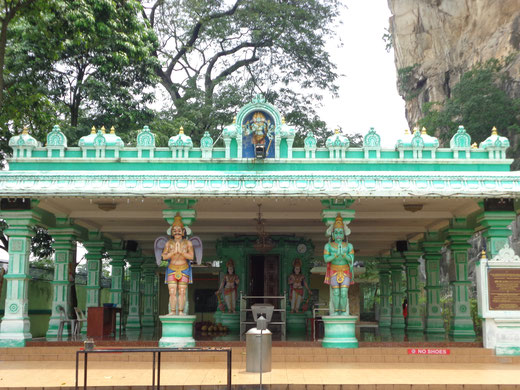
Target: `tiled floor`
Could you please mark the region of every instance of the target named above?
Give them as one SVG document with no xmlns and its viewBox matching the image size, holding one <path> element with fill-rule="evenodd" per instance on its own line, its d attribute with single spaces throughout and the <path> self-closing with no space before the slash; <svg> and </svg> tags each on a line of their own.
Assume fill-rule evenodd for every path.
<svg viewBox="0 0 520 390">
<path fill-rule="evenodd" d="M 273 361 L 271 372 L 263 374 L 262 382 L 271 389 L 318 389 L 322 390 L 345 389 L 373 390 L 406 388 L 410 390 L 427 390 L 418 385 L 429 385 L 428 390 L 433 390 L 435 384 L 439 389 L 450 390 L 460 388 L 454 385 L 472 385 L 471 390 L 497 389 L 515 389 L 515 387 L 498 387 L 508 385 L 520 385 L 520 362 L 508 360 L 507 364 L 498 362 L 492 363 L 386 363 L 335 361 L 329 362 Z M 75 359 L 66 360 L 44 360 L 0 361 L 0 388 L 54 388 L 75 386 Z M 183 386 L 177 388 L 186 390 L 199 389 L 220 389 L 226 382 L 226 363 L 221 361 L 204 362 L 199 359 L 186 359 L 182 361 L 163 361 L 161 369 L 161 386 Z M 122 387 L 142 388 L 152 384 L 152 363 L 139 353 L 135 355 L 144 357 L 139 361 L 97 361 L 89 358 L 88 369 L 88 385 L 105 388 Z M 260 374 L 246 372 L 246 362 L 235 357 L 232 367 L 232 382 L 237 388 L 259 388 Z M 83 372 L 81 362 L 80 367 L 80 384 L 82 384 Z M 295 354 L 300 351 L 295 348 Z"/>
</svg>

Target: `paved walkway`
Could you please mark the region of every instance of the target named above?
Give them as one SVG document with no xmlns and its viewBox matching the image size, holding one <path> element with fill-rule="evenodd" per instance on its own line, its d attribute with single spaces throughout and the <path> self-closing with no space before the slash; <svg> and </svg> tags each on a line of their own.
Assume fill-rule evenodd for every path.
<svg viewBox="0 0 520 390">
<path fill-rule="evenodd" d="M 457 389 L 462 387 L 448 385 L 480 385 L 470 387 L 476 389 L 520 389 L 520 364 L 438 363 L 356 363 L 334 362 L 327 363 L 283 362 L 273 362 L 272 372 L 263 374 L 263 382 L 269 389 L 341 389 L 349 389 L 358 388 L 427 389 L 423 386 L 400 386 L 404 385 L 440 385 L 436 389 Z M 54 388 L 75 386 L 75 361 L 0 361 L 0 388 Z M 226 383 L 226 362 L 163 362 L 161 369 L 161 385 L 176 386 L 186 390 L 219 388 Z M 97 387 L 118 386 L 129 387 L 150 386 L 152 381 L 151 362 L 88 361 L 88 385 Z M 245 362 L 233 362 L 232 377 L 234 388 L 246 388 L 238 385 L 257 385 L 259 381 L 259 374 L 245 372 Z M 347 385 L 379 385 L 377 386 L 349 386 Z M 82 384 L 82 370 L 80 370 L 80 384 Z M 247 388 L 259 388 L 259 386 L 247 386 Z"/>
</svg>

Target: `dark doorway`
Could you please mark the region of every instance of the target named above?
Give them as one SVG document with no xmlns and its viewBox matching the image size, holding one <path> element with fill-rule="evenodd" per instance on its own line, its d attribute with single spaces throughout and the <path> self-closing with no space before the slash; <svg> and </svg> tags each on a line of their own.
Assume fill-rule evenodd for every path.
<svg viewBox="0 0 520 390">
<path fill-rule="evenodd" d="M 249 287 L 249 295 L 256 296 L 276 296 L 280 295 L 279 286 L 279 255 L 250 255 L 249 268 L 250 272 L 249 276 L 250 280 Z M 271 303 L 276 306 L 279 304 L 279 300 L 263 299 L 259 299 L 251 303 Z"/>
</svg>

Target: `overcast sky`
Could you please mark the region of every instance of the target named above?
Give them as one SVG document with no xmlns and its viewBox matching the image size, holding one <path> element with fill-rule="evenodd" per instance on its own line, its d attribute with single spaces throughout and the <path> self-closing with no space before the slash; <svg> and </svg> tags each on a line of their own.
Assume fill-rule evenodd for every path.
<svg viewBox="0 0 520 390">
<path fill-rule="evenodd" d="M 340 87 L 339 98 L 325 98 L 320 114 L 333 129 L 340 126 L 344 133 L 360 133 L 364 136 L 372 126 L 381 135 L 383 147 L 392 147 L 408 126 L 405 117 L 404 101 L 397 92 L 393 50 L 389 54 L 385 49 L 385 43 L 382 38 L 391 15 L 386 0 L 349 0 L 344 2 L 349 6 L 342 13 L 343 24 L 339 27 L 338 34 L 343 42 L 343 47 L 337 48 L 337 42 L 331 42 L 332 61 L 337 64 L 339 73 L 346 75 L 339 80 Z"/>
</svg>

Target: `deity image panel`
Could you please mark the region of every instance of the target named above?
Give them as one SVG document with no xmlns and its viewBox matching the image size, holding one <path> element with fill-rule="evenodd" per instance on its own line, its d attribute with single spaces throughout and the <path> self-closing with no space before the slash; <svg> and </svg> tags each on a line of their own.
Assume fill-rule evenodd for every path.
<svg viewBox="0 0 520 390">
<path fill-rule="evenodd" d="M 260 144 L 264 144 L 267 158 L 275 158 L 275 122 L 273 117 L 269 114 L 263 111 L 253 111 L 245 117 L 242 123 L 242 143 L 243 147 L 242 156 L 246 158 L 255 158 L 255 145 Z"/>
</svg>

